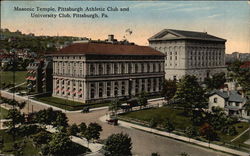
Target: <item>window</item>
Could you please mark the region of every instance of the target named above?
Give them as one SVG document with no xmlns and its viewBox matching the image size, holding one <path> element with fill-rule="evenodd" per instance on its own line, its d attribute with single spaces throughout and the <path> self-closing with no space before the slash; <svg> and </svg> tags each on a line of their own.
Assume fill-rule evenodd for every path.
<svg viewBox="0 0 250 156">
<path fill-rule="evenodd" d="M 118 72 L 118 66 L 116 62 L 114 65 L 114 74 L 117 74 Z"/>
<path fill-rule="evenodd" d="M 95 69 L 94 64 L 91 64 L 90 67 L 90 75 L 94 75 L 95 71 Z M 75 72 L 75 71 L 74 70 L 74 72 Z"/>
<path fill-rule="evenodd" d="M 125 66 L 122 62 L 121 67 L 121 73 L 124 74 L 125 72 Z"/>
<path fill-rule="evenodd" d="M 141 71 L 143 74 L 144 70 L 144 65 L 145 64 L 141 63 Z"/>
<path fill-rule="evenodd" d="M 128 65 L 128 73 L 132 73 L 132 66 L 130 62 Z"/>
<path fill-rule="evenodd" d="M 214 103 L 217 103 L 217 98 L 214 98 Z"/>
<path fill-rule="evenodd" d="M 138 65 L 139 64 L 135 63 L 135 73 L 138 73 Z"/>
<path fill-rule="evenodd" d="M 107 74 L 111 74 L 111 71 L 110 64 L 107 64 Z"/>
<path fill-rule="evenodd" d="M 103 68 L 102 64 L 99 64 L 99 75 L 102 75 L 103 73 Z"/>
</svg>

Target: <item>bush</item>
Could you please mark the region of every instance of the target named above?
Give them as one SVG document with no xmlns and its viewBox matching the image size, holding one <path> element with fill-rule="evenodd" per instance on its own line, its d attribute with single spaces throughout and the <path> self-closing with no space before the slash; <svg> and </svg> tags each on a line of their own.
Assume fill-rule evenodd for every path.
<svg viewBox="0 0 250 156">
<path fill-rule="evenodd" d="M 40 131 L 42 132 L 40 132 L 33 136 L 33 140 L 36 145 L 36 146 L 40 146 L 44 144 L 48 144 L 49 140 L 50 142 L 51 136 L 48 132 Z"/>
</svg>

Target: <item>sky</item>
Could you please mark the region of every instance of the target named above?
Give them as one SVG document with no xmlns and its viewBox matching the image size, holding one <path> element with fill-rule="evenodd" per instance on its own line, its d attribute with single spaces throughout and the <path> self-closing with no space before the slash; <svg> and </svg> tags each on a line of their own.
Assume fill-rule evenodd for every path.
<svg viewBox="0 0 250 156">
<path fill-rule="evenodd" d="M 176 29 L 193 31 L 206 32 L 212 35 L 226 39 L 226 53 L 231 53 L 235 51 L 242 52 L 250 52 L 250 3 L 246 1 L 129 1 L 131 2 L 125 1 L 1 1 L 1 28 L 7 28 L 12 31 L 20 30 L 24 33 L 35 33 L 35 35 L 50 35 L 86 37 L 93 39 L 106 39 L 108 34 L 114 34 L 118 40 L 122 40 L 125 36 L 130 42 L 134 42 L 139 45 L 148 45 L 147 39 L 163 29 Z M 106 8 L 108 7 L 129 8 L 129 11 L 84 12 L 80 12 L 80 14 L 104 13 L 108 15 L 108 18 L 98 18 L 94 19 L 88 18 L 58 18 L 54 19 L 50 18 L 33 18 L 29 15 L 34 12 L 22 11 L 14 11 L 15 6 L 26 8 L 33 7 L 40 7 L 42 8 L 53 7 L 57 10 L 57 7 L 73 7 L 71 8 L 81 7 L 85 9 L 87 7 L 99 7 Z M 42 12 L 36 11 L 33 13 L 41 13 L 45 14 L 56 13 L 63 13 L 61 12 Z M 132 34 L 125 33 L 127 29 L 132 30 Z M 78 13 L 76 12 L 63 12 L 66 13 Z"/>
</svg>

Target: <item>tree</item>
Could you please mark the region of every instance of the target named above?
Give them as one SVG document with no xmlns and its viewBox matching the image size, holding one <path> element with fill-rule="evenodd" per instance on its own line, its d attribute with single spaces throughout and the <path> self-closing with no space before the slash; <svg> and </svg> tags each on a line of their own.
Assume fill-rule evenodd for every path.
<svg viewBox="0 0 250 156">
<path fill-rule="evenodd" d="M 204 136 L 209 142 L 217 139 L 217 134 L 214 130 L 212 126 L 207 123 L 206 123 L 200 128 L 200 132 L 201 136 Z"/>
<path fill-rule="evenodd" d="M 151 119 L 149 123 L 149 127 L 152 128 L 156 128 L 158 124 L 158 122 L 156 118 L 154 117 L 152 118 Z"/>
<path fill-rule="evenodd" d="M 51 135 L 48 134 L 48 132 L 42 131 L 38 133 L 33 136 L 33 140 L 37 147 L 38 146 L 42 146 L 44 144 L 48 144 L 51 139 Z"/>
<path fill-rule="evenodd" d="M 144 107 L 148 104 L 146 94 L 147 96 L 146 92 L 141 92 L 141 93 L 138 98 L 138 102 L 140 106 L 141 109 L 142 105 Z"/>
<path fill-rule="evenodd" d="M 170 132 L 174 131 L 175 128 L 172 122 L 171 123 L 169 119 L 167 119 L 163 122 L 163 126 L 165 130 L 165 131 L 170 133 Z"/>
<path fill-rule="evenodd" d="M 179 83 L 177 83 L 177 89 L 176 93 L 174 97 L 175 100 L 178 101 L 177 105 L 184 108 L 184 112 L 187 113 L 187 114 L 192 112 L 191 110 L 194 108 L 199 108 L 197 109 L 201 110 L 207 106 L 205 95 L 204 93 L 205 93 L 203 89 L 199 84 L 196 77 L 194 76 L 187 75 L 181 79 Z"/>
<path fill-rule="evenodd" d="M 222 73 L 217 73 L 212 76 L 212 78 L 208 77 L 209 78 L 205 78 L 204 83 L 205 83 L 208 90 L 217 89 L 219 89 L 226 81 L 226 77 L 224 72 L 220 72 Z"/>
<path fill-rule="evenodd" d="M 96 123 L 90 123 L 88 126 L 87 130 L 91 132 L 91 139 L 99 139 L 100 137 L 100 132 L 102 131 L 102 127 L 98 124 Z"/>
<path fill-rule="evenodd" d="M 191 138 L 197 136 L 197 130 L 192 126 L 193 127 L 188 127 L 185 129 L 185 133 L 187 137 Z"/>
<path fill-rule="evenodd" d="M 163 88 L 161 92 L 161 94 L 167 101 L 171 100 L 174 96 L 177 89 L 176 81 L 174 80 L 165 80 L 163 83 Z"/>
<path fill-rule="evenodd" d="M 115 116 L 117 114 L 117 110 L 120 108 L 121 104 L 118 98 L 114 98 L 116 99 L 112 100 L 109 106 L 109 110 L 112 110 L 110 111 L 115 112 Z"/>
<path fill-rule="evenodd" d="M 84 134 L 87 128 L 86 124 L 83 122 L 82 123 L 81 122 L 79 126 L 79 130 L 81 134 L 81 135 L 85 135 Z"/>
<path fill-rule="evenodd" d="M 131 139 L 127 134 L 119 133 L 117 134 L 113 134 L 106 139 L 108 140 L 106 140 L 103 148 L 105 152 L 104 155 L 107 156 L 130 156 L 133 154 L 131 153 L 132 145 Z"/>
<path fill-rule="evenodd" d="M 81 132 L 80 131 L 77 125 L 76 124 L 72 124 L 72 125 L 68 127 L 68 134 L 70 135 L 77 136 L 77 133 Z"/>
<path fill-rule="evenodd" d="M 8 127 L 8 132 L 11 133 L 12 137 L 13 135 L 13 140 L 15 140 L 16 132 L 16 125 L 22 123 L 24 123 L 25 120 L 24 115 L 20 114 L 22 113 L 16 109 L 10 109 L 8 112 L 6 119 L 10 119 L 9 121 L 5 121 L 4 124 L 4 125 Z"/>
<path fill-rule="evenodd" d="M 66 115 L 60 111 L 58 111 L 56 116 L 56 120 L 53 122 L 53 126 L 58 127 L 56 128 L 64 127 L 62 128 L 68 127 L 68 119 Z"/>
<path fill-rule="evenodd" d="M 59 132 L 61 133 L 56 133 L 52 135 L 51 141 L 49 142 L 47 146 L 43 147 L 44 148 L 47 150 L 41 150 L 43 151 L 43 155 L 58 155 L 62 156 L 71 155 L 73 151 L 71 149 L 72 143 L 69 137 L 66 133 L 63 133 Z"/>
</svg>

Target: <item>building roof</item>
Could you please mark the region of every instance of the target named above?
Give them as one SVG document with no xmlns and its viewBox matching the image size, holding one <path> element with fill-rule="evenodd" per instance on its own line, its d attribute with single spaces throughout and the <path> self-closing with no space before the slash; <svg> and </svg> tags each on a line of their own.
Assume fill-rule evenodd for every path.
<svg viewBox="0 0 250 156">
<path fill-rule="evenodd" d="M 74 43 L 76 44 L 72 44 L 56 52 L 50 53 L 47 55 L 70 55 L 74 54 L 81 55 L 153 55 L 164 56 L 164 54 L 152 48 L 147 46 L 129 45 L 117 44 L 97 43 Z"/>
<path fill-rule="evenodd" d="M 165 29 L 161 31 L 148 39 L 149 41 L 166 40 L 171 40 L 184 39 L 199 40 L 216 41 L 222 42 L 226 42 L 226 40 L 209 34 L 206 32 L 201 32 L 189 31 L 179 30 L 169 29 Z"/>
<path fill-rule="evenodd" d="M 243 97 L 238 93 L 239 92 L 233 90 L 231 91 L 226 91 L 214 90 L 209 94 L 212 95 L 216 94 L 225 99 L 231 102 L 241 102 L 241 103 L 245 101 L 247 99 Z"/>
</svg>

